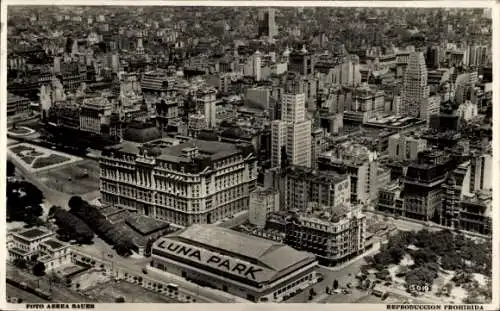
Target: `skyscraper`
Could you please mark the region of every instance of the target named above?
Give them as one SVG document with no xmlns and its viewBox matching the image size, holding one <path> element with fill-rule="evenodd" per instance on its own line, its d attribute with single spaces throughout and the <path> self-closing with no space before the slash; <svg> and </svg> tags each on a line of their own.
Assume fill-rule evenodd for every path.
<svg viewBox="0 0 500 311">
<path fill-rule="evenodd" d="M 428 78 L 424 55 L 422 52 L 411 52 L 409 58 L 403 81 L 402 98 L 403 105 L 402 106 L 402 114 L 414 117 L 418 117 L 420 112 L 420 105 L 424 99 L 429 98 L 429 88 L 427 84 L 427 80 Z"/>
<path fill-rule="evenodd" d="M 277 166 L 281 165 L 282 151 L 282 147 L 285 147 L 288 160 L 290 165 L 295 165 L 311 167 L 311 120 L 305 119 L 305 94 L 299 93 L 297 94 L 283 94 L 281 104 L 281 120 L 274 121 L 272 125 L 272 162 L 273 166 Z"/>
</svg>

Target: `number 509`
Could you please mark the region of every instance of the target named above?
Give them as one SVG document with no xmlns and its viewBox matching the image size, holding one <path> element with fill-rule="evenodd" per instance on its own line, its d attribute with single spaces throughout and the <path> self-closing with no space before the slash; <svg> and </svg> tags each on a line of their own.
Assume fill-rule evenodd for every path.
<svg viewBox="0 0 500 311">
<path fill-rule="evenodd" d="M 424 292 L 430 291 L 430 286 L 426 285 L 417 285 L 413 284 L 409 286 L 409 288 L 411 291 L 415 291 Z"/>
</svg>

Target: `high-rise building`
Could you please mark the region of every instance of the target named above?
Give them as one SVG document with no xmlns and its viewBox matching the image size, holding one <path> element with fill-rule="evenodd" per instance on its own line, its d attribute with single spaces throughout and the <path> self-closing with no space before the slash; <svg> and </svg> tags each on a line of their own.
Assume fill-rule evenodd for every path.
<svg viewBox="0 0 500 311">
<path fill-rule="evenodd" d="M 481 190 L 488 190 L 492 189 L 492 158 L 491 154 L 474 154 L 471 160 L 471 168 L 470 191 L 473 192 Z"/>
<path fill-rule="evenodd" d="M 424 56 L 422 52 L 411 52 L 409 58 L 403 81 L 402 98 L 402 114 L 414 117 L 418 117 L 420 112 L 420 103 L 429 96 L 429 88 L 427 84 L 427 70 Z"/>
<path fill-rule="evenodd" d="M 268 37 L 270 41 L 271 40 L 276 36 L 277 36 L 278 32 L 277 26 L 275 22 L 275 9 L 271 8 L 267 8 L 266 10 L 260 12 L 259 21 L 259 36 L 263 36 Z"/>
<path fill-rule="evenodd" d="M 472 99 L 474 92 L 474 87 L 478 80 L 478 71 L 472 71 L 467 73 L 459 74 L 455 81 L 455 100 L 457 104 L 461 104 L 468 100 Z"/>
<path fill-rule="evenodd" d="M 431 70 L 438 69 L 440 64 L 440 50 L 439 46 L 431 46 L 433 47 L 429 47 L 426 53 L 426 62 L 427 68 Z"/>
<path fill-rule="evenodd" d="M 315 64 L 314 60 L 313 55 L 308 52 L 304 45 L 300 51 L 295 51 L 291 53 L 289 57 L 289 61 L 288 70 L 295 73 L 302 75 L 308 75 L 314 73 L 314 68 Z"/>
<path fill-rule="evenodd" d="M 488 46 L 474 45 L 473 46 L 469 46 L 467 50 L 466 51 L 466 64 L 471 67 L 476 67 L 484 65 L 487 63 L 488 53 Z"/>
<path fill-rule="evenodd" d="M 329 170 L 341 173 L 345 173 L 350 176 L 351 190 L 351 202 L 356 203 L 361 202 L 365 203 L 376 198 L 377 194 L 378 170 L 379 165 L 375 153 L 370 151 L 366 146 L 351 142 L 347 142 L 337 146 L 334 150 L 321 154 L 318 160 L 318 168 L 321 170 Z"/>
<path fill-rule="evenodd" d="M 311 167 L 311 120 L 305 119 L 305 94 L 302 93 L 298 94 L 283 94 L 281 99 L 281 120 L 272 122 L 272 163 L 275 165 L 281 165 L 282 151 L 282 147 L 285 146 L 288 161 L 290 165 L 297 165 Z"/>
<path fill-rule="evenodd" d="M 411 136 L 407 136 L 400 134 L 395 134 L 390 136 L 388 142 L 388 147 L 389 155 L 391 158 L 403 161 L 411 160 L 415 160 L 418 158 L 418 154 L 423 151 L 427 148 L 427 141 L 424 139 L 416 138 Z"/>
<path fill-rule="evenodd" d="M 318 170 L 314 170 L 306 167 L 296 166 L 292 166 L 287 169 L 284 187 L 284 194 L 285 200 L 284 205 L 287 210 L 299 210 L 304 211 L 309 207 L 309 203 L 316 203 L 322 206 L 333 208 L 337 208 L 343 205 L 349 204 L 351 193 L 351 182 L 348 174 L 340 174 L 332 171 Z"/>
<path fill-rule="evenodd" d="M 420 107 L 420 113 L 419 118 L 426 121 L 427 126 L 429 126 L 431 116 L 435 115 L 439 115 L 440 111 L 440 108 L 441 100 L 440 96 L 432 96 L 427 98 L 423 99 Z"/>
<path fill-rule="evenodd" d="M 141 37 L 139 37 L 137 43 L 136 53 L 140 55 L 144 54 L 145 52 L 143 45 L 143 42 Z"/>
<path fill-rule="evenodd" d="M 103 201 L 128 210 L 183 226 L 194 224 L 213 223 L 248 209 L 250 192 L 255 189 L 257 177 L 256 160 L 252 145 L 234 144 L 210 141 L 193 140 L 173 146 L 161 140 L 154 143 L 145 144 L 139 147 L 135 144 L 127 142 L 105 149 L 100 158 L 100 189 Z"/>
<path fill-rule="evenodd" d="M 204 114 L 207 126 L 210 128 L 216 127 L 216 91 L 212 89 L 207 89 L 205 90 L 199 90 L 196 94 L 196 101 L 203 109 Z"/>
<path fill-rule="evenodd" d="M 443 193 L 442 186 L 446 179 L 448 172 L 456 168 L 455 161 L 443 151 L 439 150 L 433 150 L 420 153 L 418 161 L 409 165 L 404 181 L 404 216 L 425 221 L 429 221 L 435 219 L 442 206 Z"/>
<path fill-rule="evenodd" d="M 79 119 L 80 123 L 80 130 L 97 134 L 101 134 L 102 129 L 104 124 L 109 126 L 110 121 L 110 117 L 112 113 L 113 109 L 113 105 L 105 98 L 101 98 L 90 98 L 84 99 L 83 103 L 80 109 Z"/>
<path fill-rule="evenodd" d="M 286 123 L 279 120 L 274 120 L 271 125 L 271 145 L 272 143 L 271 152 L 271 163 L 272 167 L 280 167 L 282 164 L 282 149 L 286 144 L 286 140 L 287 132 Z"/>
<path fill-rule="evenodd" d="M 279 196 L 279 192 L 272 188 L 259 188 L 250 193 L 249 209 L 249 222 L 254 225 L 258 227 L 264 227 L 266 223 L 267 214 L 278 211 L 280 206 Z"/>
<path fill-rule="evenodd" d="M 311 165 L 311 143 L 312 139 L 311 132 L 311 126 L 312 128 L 311 120 L 306 120 L 287 124 L 287 139 L 286 150 L 290 165 L 300 165 L 308 167 L 312 166 Z"/>
<path fill-rule="evenodd" d="M 256 81 L 260 81 L 262 76 L 262 68 L 261 53 L 258 51 L 257 50 L 253 56 L 253 62 L 252 60 L 253 69 L 253 75 Z"/>
</svg>

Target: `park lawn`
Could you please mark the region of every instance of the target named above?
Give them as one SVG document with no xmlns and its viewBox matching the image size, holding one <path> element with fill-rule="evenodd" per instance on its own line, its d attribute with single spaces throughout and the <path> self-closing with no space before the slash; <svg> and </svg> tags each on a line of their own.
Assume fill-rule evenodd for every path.
<svg viewBox="0 0 500 311">
<path fill-rule="evenodd" d="M 26 151 L 34 151 L 35 149 L 35 148 L 23 145 L 18 145 L 10 148 L 11 151 L 19 155 L 21 152 Z"/>
<path fill-rule="evenodd" d="M 47 157 L 43 157 L 37 158 L 35 162 L 31 166 L 36 169 L 45 167 L 50 166 L 55 164 L 59 164 L 71 160 L 67 157 L 55 154 L 52 154 Z"/>
<path fill-rule="evenodd" d="M 36 157 L 28 156 L 20 156 L 20 157 L 26 164 L 30 165 L 34 162 L 35 158 Z"/>
</svg>

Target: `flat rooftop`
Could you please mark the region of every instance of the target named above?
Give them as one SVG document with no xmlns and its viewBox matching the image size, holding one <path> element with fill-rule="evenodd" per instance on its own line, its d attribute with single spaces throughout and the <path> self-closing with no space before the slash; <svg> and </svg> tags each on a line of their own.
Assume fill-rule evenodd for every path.
<svg viewBox="0 0 500 311">
<path fill-rule="evenodd" d="M 53 249 L 57 249 L 61 248 L 65 246 L 65 244 L 61 243 L 56 240 L 52 239 L 50 239 L 42 243 L 46 244 Z"/>
<path fill-rule="evenodd" d="M 127 226 L 128 225 L 143 235 L 147 235 L 162 229 L 169 229 L 169 224 L 165 222 L 157 220 L 153 218 L 142 215 L 138 216 L 129 217 L 126 221 Z"/>
<path fill-rule="evenodd" d="M 33 239 L 47 235 L 51 234 L 51 232 L 50 231 L 36 228 L 31 228 L 33 229 L 28 229 L 24 231 L 17 232 L 16 234 L 30 240 Z"/>
<path fill-rule="evenodd" d="M 22 101 L 24 101 L 28 99 L 11 93 L 8 93 L 7 97 L 7 101 L 8 103 L 12 103 Z"/>
<path fill-rule="evenodd" d="M 182 143 L 176 145 L 172 145 L 172 141 L 161 139 L 150 143 L 140 144 L 126 141 L 120 144 L 110 147 L 115 150 L 130 154 L 138 154 L 143 147 L 152 150 L 157 154 L 156 158 L 174 162 L 190 162 L 190 159 L 186 156 L 185 151 L 192 149 L 198 149 L 198 154 L 202 156 L 207 156 L 214 161 L 235 155 L 241 151 L 236 144 L 212 141 L 199 140 L 195 139 Z"/>
</svg>

